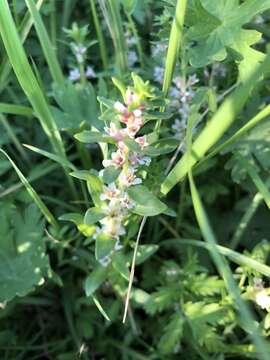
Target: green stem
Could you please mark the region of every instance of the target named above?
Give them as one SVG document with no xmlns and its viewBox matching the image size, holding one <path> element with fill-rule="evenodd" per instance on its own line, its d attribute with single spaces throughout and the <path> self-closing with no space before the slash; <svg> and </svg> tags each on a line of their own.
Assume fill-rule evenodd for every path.
<svg viewBox="0 0 270 360">
<path fill-rule="evenodd" d="M 100 48 L 100 53 L 104 71 L 107 71 L 108 69 L 108 57 L 106 48 L 105 43 L 104 37 L 102 31 L 101 26 L 97 13 L 96 9 L 95 0 L 89 0 L 91 8 L 93 18 L 96 32 L 98 40 L 99 50 Z"/>
</svg>

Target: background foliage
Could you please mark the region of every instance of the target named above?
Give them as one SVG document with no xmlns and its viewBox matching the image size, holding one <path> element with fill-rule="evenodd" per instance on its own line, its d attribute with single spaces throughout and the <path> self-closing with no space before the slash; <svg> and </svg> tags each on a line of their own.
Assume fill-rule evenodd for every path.
<svg viewBox="0 0 270 360">
<path fill-rule="evenodd" d="M 0 355 L 1 359 L 162 359 L 269 359 L 270 300 L 269 233 L 270 182 L 269 67 L 269 0 L 177 0 L 97 0 L 1 0 L 0 5 L 0 148 Z M 132 204 L 124 218 L 125 233 L 120 237 L 104 237 L 96 232 L 105 216 L 102 195 L 107 185 L 121 180 L 120 169 L 110 166 L 103 168 L 104 160 L 109 161 L 118 142 L 107 129 L 113 123 L 119 127 L 122 115 L 119 100 L 130 111 L 142 110 L 144 123 L 137 133 L 147 141 L 142 147 L 133 135 L 123 141 L 129 154 L 137 154 L 141 164 L 137 173 L 143 182 L 126 190 Z M 130 89 L 139 99 L 127 103 L 127 93 Z M 122 322 L 125 307 L 127 311 L 126 322 Z"/>
</svg>

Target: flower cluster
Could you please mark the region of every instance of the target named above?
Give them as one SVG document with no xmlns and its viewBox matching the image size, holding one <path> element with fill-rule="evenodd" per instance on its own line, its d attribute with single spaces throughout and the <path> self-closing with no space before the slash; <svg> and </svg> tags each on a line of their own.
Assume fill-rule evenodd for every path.
<svg viewBox="0 0 270 360">
<path fill-rule="evenodd" d="M 87 58 L 87 50 L 89 46 L 86 43 L 86 37 L 88 33 L 87 26 L 82 28 L 78 27 L 76 23 L 74 23 L 71 29 L 65 29 L 65 31 L 68 35 L 73 41 L 70 43 L 70 47 L 74 56 L 76 61 L 76 65 L 72 67 L 72 68 L 69 72 L 69 77 L 68 75 L 69 80 L 75 82 L 79 81 L 83 82 L 87 79 L 95 78 L 96 75 L 92 67 L 86 64 Z"/>
<path fill-rule="evenodd" d="M 165 63 L 164 58 L 165 60 L 165 53 L 167 50 L 167 44 L 161 43 L 155 43 L 157 44 L 153 45 L 151 50 L 153 58 L 155 58 L 158 60 L 159 64 L 154 67 L 153 73 L 153 77 L 156 82 L 162 84 L 164 73 Z"/>
<path fill-rule="evenodd" d="M 131 35 L 129 30 L 128 29 L 125 33 L 126 45 L 127 43 L 128 51 L 127 55 L 128 65 L 131 67 L 133 67 L 138 60 L 137 54 L 135 48 L 136 42 L 136 38 L 132 35 Z"/>
<path fill-rule="evenodd" d="M 190 111 L 190 104 L 195 94 L 193 89 L 194 85 L 198 83 L 199 79 L 197 78 L 196 74 L 195 74 L 188 77 L 187 82 L 181 77 L 177 77 L 173 79 L 174 87 L 173 85 L 170 91 L 170 94 L 172 98 L 172 107 L 177 109 L 180 116 L 176 118 L 174 123 L 172 126 L 172 130 L 174 131 L 175 135 L 178 139 L 182 139 L 184 137 L 187 125 L 187 122 Z"/>
<path fill-rule="evenodd" d="M 136 205 L 128 196 L 127 190 L 130 186 L 134 186 L 142 183 L 142 178 L 137 175 L 141 166 L 149 166 L 151 159 L 136 152 L 129 149 L 124 142 L 127 140 L 132 140 L 136 142 L 141 150 L 148 145 L 146 136 L 136 136 L 145 122 L 143 114 L 144 107 L 136 93 L 127 88 L 125 95 L 125 105 L 117 100 L 114 104 L 114 110 L 116 114 L 116 119 L 109 124 L 109 126 L 105 127 L 105 131 L 116 143 L 116 147 L 115 151 L 111 153 L 110 158 L 103 160 L 103 164 L 104 168 L 112 167 L 120 171 L 118 178 L 113 182 L 103 187 L 103 191 L 99 198 L 105 203 L 102 209 L 106 215 L 100 222 L 100 226 L 97 227 L 95 237 L 102 234 L 116 240 L 115 247 L 112 253 L 120 249 L 120 236 L 125 234 L 125 229 L 124 224 L 130 210 Z M 107 266 L 110 261 L 110 254 L 99 261 L 103 266 Z M 105 172 L 103 168 L 101 175 Z"/>
</svg>

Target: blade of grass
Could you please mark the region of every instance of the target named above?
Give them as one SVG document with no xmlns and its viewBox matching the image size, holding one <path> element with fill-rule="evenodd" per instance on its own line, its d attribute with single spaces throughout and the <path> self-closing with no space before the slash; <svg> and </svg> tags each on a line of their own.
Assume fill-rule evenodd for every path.
<svg viewBox="0 0 270 360">
<path fill-rule="evenodd" d="M 269 278 L 270 278 L 270 267 L 244 255 L 229 248 L 219 245 L 215 245 L 219 253 L 229 258 L 233 262 L 241 266 L 247 266 L 256 271 Z M 168 239 L 163 241 L 158 244 L 161 246 L 169 246 L 173 245 L 180 246 L 185 246 L 189 245 L 203 248 L 211 252 L 212 250 L 212 245 L 198 240 L 182 238 L 176 238 L 172 239 Z"/>
<path fill-rule="evenodd" d="M 253 198 L 250 205 L 248 206 L 237 227 L 235 232 L 232 237 L 232 239 L 230 245 L 231 248 L 234 249 L 237 247 L 244 233 L 252 218 L 256 212 L 259 206 L 263 200 L 263 197 L 259 191 Z"/>
<path fill-rule="evenodd" d="M 6 55 L 4 55 L 3 58 L 0 68 L 0 93 L 5 89 L 7 85 L 9 80 L 9 76 L 11 72 L 12 67 Z M 29 13 L 30 12 L 27 12 L 24 17 L 18 29 L 18 30 L 22 44 L 23 44 L 27 37 L 30 31 L 33 24 L 33 20 Z M 38 0 L 36 4 L 36 8 L 39 10 L 43 4 L 44 0 Z"/>
<path fill-rule="evenodd" d="M 36 167 L 34 173 L 28 176 L 27 180 L 30 183 L 37 180 L 46 175 L 56 170 L 57 169 L 59 165 L 54 163 L 52 165 L 49 161 L 45 161 Z M 0 199 L 20 189 L 23 185 L 20 181 L 19 183 L 14 184 L 9 187 L 1 192 L 0 195 Z"/>
<path fill-rule="evenodd" d="M 0 103 L 0 113 L 4 113 L 9 114 L 27 116 L 32 116 L 33 114 L 33 110 L 29 107 L 18 105 L 11 104 L 5 103 Z"/>
<path fill-rule="evenodd" d="M 178 0 L 176 7 L 175 15 L 171 29 L 167 53 L 166 58 L 165 69 L 163 83 L 163 91 L 166 97 L 171 85 L 174 70 L 177 59 L 179 52 L 180 45 L 183 34 L 183 30 L 186 8 L 187 0 Z"/>
<path fill-rule="evenodd" d="M 108 57 L 105 42 L 101 27 L 101 26 L 97 13 L 96 7 L 95 0 L 89 0 L 92 14 L 93 18 L 99 46 L 101 59 L 103 64 L 103 67 L 104 71 L 107 71 L 108 67 Z"/>
<path fill-rule="evenodd" d="M 56 228 L 58 229 L 59 227 L 57 220 L 55 219 L 53 215 L 42 200 L 26 178 L 17 166 L 9 156 L 3 149 L 0 149 L 0 151 L 10 162 L 16 172 L 22 183 L 25 187 L 29 194 L 40 210 L 48 222 Z"/>
<path fill-rule="evenodd" d="M 178 0 L 177 2 L 174 19 L 171 28 L 167 52 L 166 57 L 165 68 L 163 82 L 162 90 L 165 96 L 167 96 L 171 85 L 175 66 L 179 55 L 180 46 L 183 34 L 184 21 L 185 17 L 186 10 L 187 0 Z M 158 134 L 160 129 L 161 123 L 160 119 L 156 121 L 155 130 Z M 163 107 L 159 109 L 162 112 L 166 109 Z M 180 143 L 179 147 L 182 145 Z"/>
<path fill-rule="evenodd" d="M 247 79 L 239 86 L 236 89 L 232 94 L 228 96 L 196 139 L 192 147 L 191 155 L 189 161 L 187 154 L 182 157 L 173 169 L 168 175 L 161 186 L 161 192 L 165 195 L 169 192 L 176 183 L 184 178 L 195 163 L 202 158 L 207 151 L 209 149 L 216 143 L 233 122 L 238 114 L 241 110 L 246 102 L 251 92 L 261 77 L 268 71 L 270 64 L 270 54 L 268 53 L 265 58 L 265 59 L 261 64 L 257 66 Z"/>
<path fill-rule="evenodd" d="M 211 152 L 199 162 L 199 164 L 211 158 L 222 151 L 223 150 L 228 146 L 232 144 L 238 140 L 250 130 L 263 120 L 265 120 L 266 117 L 270 115 L 270 105 L 268 105 L 250 120 L 243 126 L 232 136 L 227 140 Z"/>
<path fill-rule="evenodd" d="M 33 107 L 39 119 L 44 130 L 52 143 L 54 149 L 58 152 L 63 153 L 63 147 L 60 135 L 50 112 L 45 98 L 35 77 L 19 38 L 13 19 L 12 19 L 7 0 L 0 1 L 0 33 L 10 61 L 21 86 Z"/>
<path fill-rule="evenodd" d="M 76 167 L 68 160 L 67 159 L 62 157 L 38 148 L 30 145 L 24 144 L 23 145 L 23 146 L 29 149 L 50 159 L 72 170 L 72 171 L 76 171 Z"/>
<path fill-rule="evenodd" d="M 270 193 L 267 187 L 262 179 L 261 179 L 254 166 L 249 163 L 246 159 L 242 157 L 241 160 L 241 165 L 245 168 L 247 172 L 257 189 L 260 193 L 269 209 L 270 209 Z"/>
<path fill-rule="evenodd" d="M 241 297 L 239 289 L 236 284 L 228 264 L 225 259 L 220 253 L 217 246 L 217 242 L 200 199 L 199 194 L 194 182 L 191 171 L 189 171 L 188 175 L 195 214 L 203 236 L 205 240 L 209 245 L 210 249 L 210 253 L 212 256 L 216 266 L 219 272 L 223 278 L 228 291 L 234 302 L 237 310 L 238 311 L 242 321 L 248 330 L 249 336 L 251 340 L 259 351 L 258 354 L 258 358 L 265 360 L 269 359 L 269 351 L 266 343 L 260 335 L 252 314 L 248 306 Z"/>
<path fill-rule="evenodd" d="M 39 12 L 33 0 L 25 0 L 28 8 L 33 19 L 34 24 L 39 40 L 47 62 L 50 70 L 50 72 L 54 82 L 60 86 L 64 81 L 64 77 L 57 59 L 56 54 L 45 27 Z"/>
<path fill-rule="evenodd" d="M 65 158 L 66 156 L 63 143 L 59 132 L 44 95 L 29 63 L 25 52 L 22 45 L 12 17 L 10 11 L 7 0 L 0 1 L 0 33 L 10 61 L 19 82 L 34 110 L 43 128 L 51 143 L 55 153 Z M 74 199 L 76 196 L 76 189 L 72 180 L 65 171 L 68 183 L 70 186 Z"/>
<path fill-rule="evenodd" d="M 116 63 L 117 69 L 121 78 L 123 78 L 126 73 L 128 68 L 127 59 L 127 54 L 125 41 L 123 32 L 123 28 L 121 19 L 120 8 L 120 2 L 113 0 L 99 0 L 100 5 L 105 19 L 110 32 L 114 47 L 115 53 Z"/>
</svg>

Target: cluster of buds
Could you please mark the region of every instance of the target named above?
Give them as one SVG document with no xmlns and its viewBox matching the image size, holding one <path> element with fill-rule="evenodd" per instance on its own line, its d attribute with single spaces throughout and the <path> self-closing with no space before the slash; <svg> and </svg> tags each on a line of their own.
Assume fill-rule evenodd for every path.
<svg viewBox="0 0 270 360">
<path fill-rule="evenodd" d="M 82 81 L 82 82 L 88 79 L 95 78 L 96 75 L 92 67 L 86 65 L 87 57 L 87 51 L 88 47 L 86 44 L 86 37 L 88 33 L 87 27 L 81 27 L 83 28 L 78 27 L 76 23 L 74 23 L 71 29 L 65 29 L 65 31 L 68 35 L 73 41 L 71 42 L 70 47 L 72 51 L 76 60 L 76 65 L 70 70 L 68 78 L 73 82 Z"/>
<path fill-rule="evenodd" d="M 125 229 L 124 224 L 130 211 L 136 204 L 128 197 L 127 189 L 131 186 L 135 186 L 142 183 L 142 178 L 137 175 L 141 166 L 149 166 L 152 159 L 130 150 L 125 144 L 125 140 L 132 140 L 136 142 L 142 150 L 147 144 L 146 136 L 136 136 L 145 122 L 143 114 L 144 105 L 140 103 L 140 100 L 136 93 L 128 89 L 125 94 L 125 104 L 118 101 L 114 102 L 114 110 L 116 114 L 116 121 L 110 123 L 108 127 L 105 127 L 105 132 L 116 141 L 116 149 L 111 154 L 110 158 L 103 160 L 103 164 L 104 168 L 111 167 L 117 168 L 121 171 L 116 181 L 104 187 L 100 199 L 105 202 L 103 209 L 107 216 L 100 221 L 101 227 L 97 227 L 95 236 L 102 234 L 116 240 L 114 251 L 121 249 L 120 236 L 125 234 Z M 110 255 L 109 255 L 99 261 L 103 266 L 107 266 L 110 262 Z M 104 169 L 100 172 L 103 173 Z"/>
</svg>

